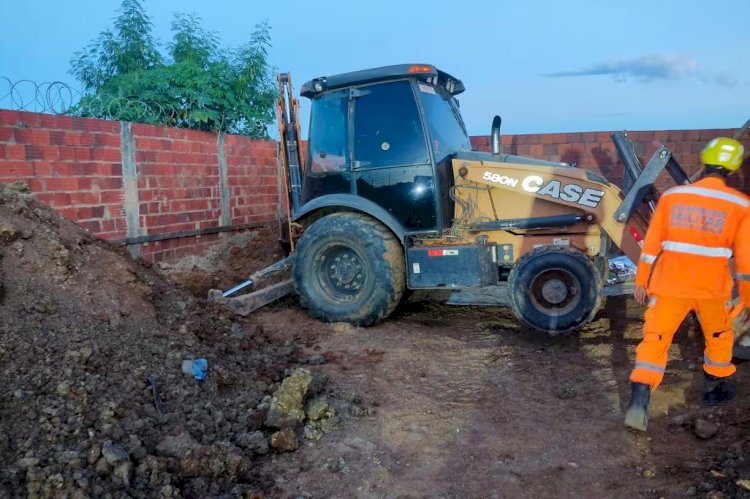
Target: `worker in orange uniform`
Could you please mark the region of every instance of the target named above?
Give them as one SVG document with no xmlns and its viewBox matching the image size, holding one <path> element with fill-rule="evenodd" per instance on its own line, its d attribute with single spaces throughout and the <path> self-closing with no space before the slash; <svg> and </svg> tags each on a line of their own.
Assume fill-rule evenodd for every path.
<svg viewBox="0 0 750 499">
<path fill-rule="evenodd" d="M 737 388 L 727 379 L 737 370 L 731 361 L 734 341 L 731 300 L 735 279 L 739 287 L 740 301 L 738 311 L 750 306 L 750 197 L 726 185 L 726 177 L 739 169 L 743 161 L 744 148 L 737 140 L 720 137 L 709 142 L 699 155 L 704 167 L 702 179 L 692 184 L 674 187 L 662 195 L 654 212 L 645 239 L 635 281 L 635 299 L 642 304 L 648 303 L 645 319 L 643 339 L 636 349 L 635 367 L 631 373 L 632 395 L 625 419 L 626 426 L 643 431 L 647 428 L 650 393 L 662 382 L 667 361 L 667 352 L 676 331 L 687 314 L 693 310 L 697 314 L 705 339 L 704 362 L 703 366 L 705 378 L 704 401 L 711 406 L 733 398 Z M 729 261 L 734 257 L 735 275 L 731 274 Z"/>
</svg>

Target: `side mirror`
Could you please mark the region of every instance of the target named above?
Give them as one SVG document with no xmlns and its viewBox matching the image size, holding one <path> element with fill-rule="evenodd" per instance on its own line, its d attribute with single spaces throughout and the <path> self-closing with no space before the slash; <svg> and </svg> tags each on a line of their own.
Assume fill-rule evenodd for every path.
<svg viewBox="0 0 750 499">
<path fill-rule="evenodd" d="M 493 154 L 500 154 L 501 150 L 500 130 L 501 124 L 501 119 L 499 115 L 495 115 L 492 122 L 491 135 L 491 150 Z"/>
</svg>

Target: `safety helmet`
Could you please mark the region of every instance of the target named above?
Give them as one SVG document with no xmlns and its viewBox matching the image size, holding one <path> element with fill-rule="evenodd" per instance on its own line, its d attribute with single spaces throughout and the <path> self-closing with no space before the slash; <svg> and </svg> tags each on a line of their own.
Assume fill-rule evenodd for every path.
<svg viewBox="0 0 750 499">
<path fill-rule="evenodd" d="M 738 170 L 743 163 L 744 147 L 740 142 L 734 139 L 725 137 L 719 137 L 709 141 L 700 154 L 700 159 L 703 164 L 708 165 L 721 167 L 731 172 Z"/>
</svg>

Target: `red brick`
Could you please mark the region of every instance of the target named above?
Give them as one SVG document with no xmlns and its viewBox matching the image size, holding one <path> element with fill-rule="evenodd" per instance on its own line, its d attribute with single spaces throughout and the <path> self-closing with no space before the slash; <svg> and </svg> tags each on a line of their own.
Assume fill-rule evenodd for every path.
<svg viewBox="0 0 750 499">
<path fill-rule="evenodd" d="M 73 192 L 69 194 L 70 196 L 71 204 L 76 205 L 88 205 L 97 204 L 101 203 L 101 197 L 100 193 L 96 192 L 90 192 L 82 191 L 80 192 Z"/>
<path fill-rule="evenodd" d="M 0 167 L 0 175 L 10 177 L 29 177 L 34 175 L 34 168 L 33 163 L 22 161 L 3 161 Z"/>
<path fill-rule="evenodd" d="M 25 144 L 25 156 L 27 160 L 40 160 L 45 159 L 44 149 L 46 147 L 42 145 L 33 144 Z"/>
<path fill-rule="evenodd" d="M 6 154 L 8 159 L 13 160 L 26 160 L 26 153 L 25 146 L 20 144 L 8 144 L 6 147 Z"/>
<path fill-rule="evenodd" d="M 36 161 L 33 163 L 34 167 L 34 175 L 41 177 L 49 177 L 52 173 L 52 165 L 49 163 L 45 163 L 41 161 Z"/>
<path fill-rule="evenodd" d="M 50 178 L 46 180 L 46 184 L 47 188 L 50 192 L 73 192 L 79 190 L 79 179 L 75 178 L 67 177 L 60 177 L 58 178 Z"/>
<path fill-rule="evenodd" d="M 78 210 L 73 207 L 68 206 L 64 207 L 56 207 L 55 210 L 56 211 L 65 218 L 71 220 L 76 221 L 78 216 Z M 53 203 L 48 203 L 51 204 Z"/>
<path fill-rule="evenodd" d="M 73 161 L 76 159 L 75 154 L 75 149 L 71 147 L 58 147 L 58 156 L 60 160 L 67 161 Z"/>
<path fill-rule="evenodd" d="M 102 190 L 106 190 L 121 189 L 123 186 L 122 178 L 112 177 L 97 177 L 93 179 L 92 184 L 96 186 Z"/>
<path fill-rule="evenodd" d="M 11 143 L 15 141 L 14 133 L 12 128 L 8 127 L 0 127 L 0 142 L 6 143 L 11 142 Z"/>
<path fill-rule="evenodd" d="M 78 220 L 97 219 L 104 217 L 104 206 L 90 206 L 88 207 L 79 207 L 77 210 L 77 214 Z"/>
<path fill-rule="evenodd" d="M 82 221 L 78 222 L 78 226 L 79 225 L 86 230 L 94 234 L 101 232 L 101 226 L 100 221 L 96 220 L 90 221 Z"/>
<path fill-rule="evenodd" d="M 120 136 L 113 134 L 106 134 L 98 133 L 94 135 L 94 146 L 96 147 L 115 148 L 119 149 L 121 145 Z"/>
<path fill-rule="evenodd" d="M 21 114 L 19 111 L 15 111 L 3 109 L 0 109 L 0 125 L 6 125 L 15 126 L 21 119 Z"/>
<path fill-rule="evenodd" d="M 530 155 L 535 158 L 542 158 L 544 155 L 544 150 L 542 144 L 534 144 L 530 146 Z"/>
<path fill-rule="evenodd" d="M 49 144 L 49 133 L 47 130 L 43 130 L 26 128 L 17 128 L 13 130 L 16 143 L 43 145 Z"/>
<path fill-rule="evenodd" d="M 88 161 L 92 159 L 91 157 L 92 151 L 91 149 L 80 147 L 74 149 L 75 161 Z"/>
<path fill-rule="evenodd" d="M 91 150 L 91 159 L 96 161 L 115 162 L 121 162 L 121 157 L 120 150 L 112 148 L 100 148 Z"/>
<path fill-rule="evenodd" d="M 60 159 L 60 147 L 54 146 L 45 146 L 43 149 L 43 156 L 45 160 L 50 161 L 55 161 Z"/>
<path fill-rule="evenodd" d="M 49 143 L 52 145 L 65 145 L 65 132 L 57 130 L 55 131 L 49 131 Z"/>
</svg>

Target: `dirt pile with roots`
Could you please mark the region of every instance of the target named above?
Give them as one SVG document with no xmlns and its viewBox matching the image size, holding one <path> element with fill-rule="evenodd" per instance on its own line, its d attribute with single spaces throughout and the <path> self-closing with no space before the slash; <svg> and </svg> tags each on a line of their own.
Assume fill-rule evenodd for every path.
<svg viewBox="0 0 750 499">
<path fill-rule="evenodd" d="M 0 386 L 0 497 L 35 496 L 100 497 L 109 494 L 142 497 L 204 497 L 225 494 L 238 495 L 264 489 L 265 478 L 257 475 L 251 460 L 268 452 L 268 434 L 263 425 L 270 397 L 299 353 L 291 343 L 281 344 L 271 340 L 256 321 L 240 318 L 178 290 L 146 264 L 131 259 L 125 251 L 98 240 L 65 219 L 17 185 L 0 185 L 0 366 L 3 382 Z M 201 382 L 181 371 L 182 360 L 206 357 L 209 365 L 208 377 Z M 157 408 L 149 376 L 157 383 L 163 414 Z"/>
</svg>

